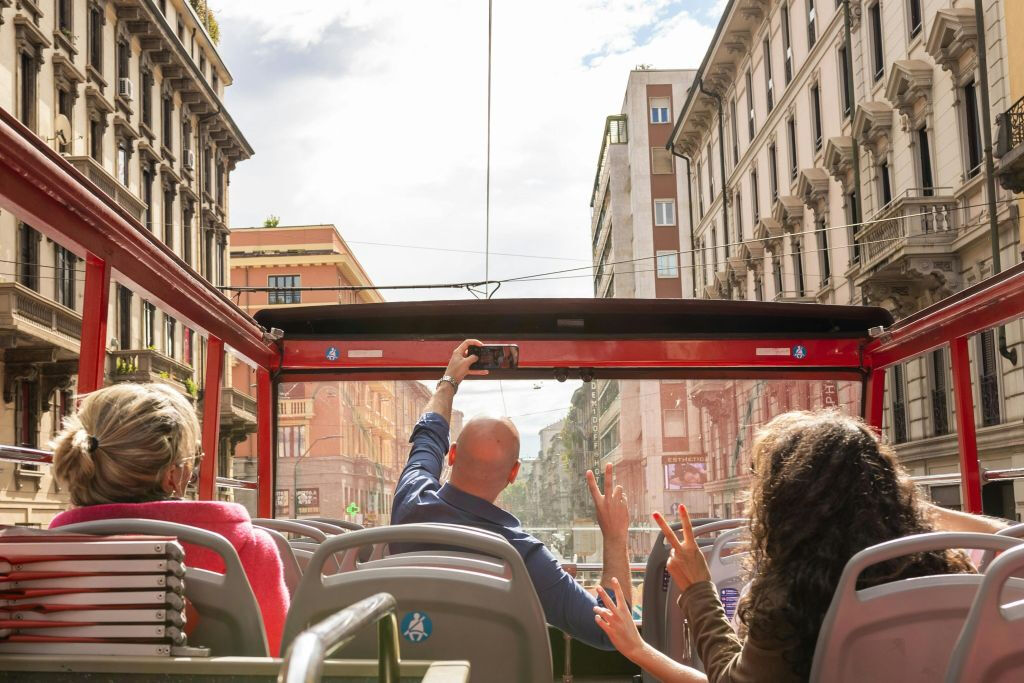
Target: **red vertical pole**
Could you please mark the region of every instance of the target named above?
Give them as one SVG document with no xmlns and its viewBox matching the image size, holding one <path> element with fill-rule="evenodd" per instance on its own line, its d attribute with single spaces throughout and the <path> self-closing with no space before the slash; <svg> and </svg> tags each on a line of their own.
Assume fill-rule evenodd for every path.
<svg viewBox="0 0 1024 683">
<path fill-rule="evenodd" d="M 883 411 L 886 369 L 872 369 L 866 384 L 866 408 L 864 418 L 868 425 L 881 432 Z"/>
<path fill-rule="evenodd" d="M 81 341 L 77 390 L 79 395 L 86 394 L 101 388 L 104 383 L 107 321 L 111 270 L 108 263 L 91 253 L 87 253 Z"/>
<path fill-rule="evenodd" d="M 273 412 L 273 394 L 269 370 L 260 367 L 257 371 L 257 481 L 258 485 L 257 500 L 257 510 L 259 517 L 273 517 L 274 483 L 273 479 L 274 467 L 274 457 L 272 436 Z"/>
<path fill-rule="evenodd" d="M 221 387 L 224 361 L 224 345 L 221 339 L 210 334 L 206 347 L 206 374 L 204 383 L 202 445 L 204 453 L 204 460 L 200 473 L 198 493 L 201 500 L 213 500 L 215 496 L 215 486 L 218 469 L 218 452 L 219 440 Z"/>
<path fill-rule="evenodd" d="M 960 461 L 962 501 L 967 512 L 978 514 L 982 513 L 981 479 L 977 448 L 974 408 L 967 337 L 959 337 L 950 342 L 952 367 L 952 372 Z"/>
</svg>

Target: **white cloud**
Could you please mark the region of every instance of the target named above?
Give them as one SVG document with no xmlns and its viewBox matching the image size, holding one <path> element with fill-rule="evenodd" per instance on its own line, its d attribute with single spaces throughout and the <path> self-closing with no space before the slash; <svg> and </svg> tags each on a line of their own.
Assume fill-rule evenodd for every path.
<svg viewBox="0 0 1024 683">
<path fill-rule="evenodd" d="M 222 53 L 236 80 L 228 90 L 227 105 L 256 150 L 256 157 L 239 165 L 231 179 L 233 225 L 254 225 L 273 212 L 285 223 L 334 222 L 348 240 L 414 244 L 478 250 L 484 249 L 484 203 L 487 21 L 486 2 L 280 2 L 276 0 L 223 0 L 219 13 L 223 38 Z M 589 259 L 589 198 L 604 117 L 619 111 L 629 69 L 642 62 L 660 68 L 697 67 L 713 30 L 665 0 L 586 0 L 494 3 L 491 250 Z M 376 284 L 469 280 L 483 277 L 483 257 L 352 245 Z M 579 278 L 503 287 L 498 296 L 591 295 L 589 268 Z M 491 276 L 509 276 L 580 266 L 579 261 L 557 262 L 491 256 Z M 387 298 L 437 298 L 437 292 L 386 293 Z"/>
</svg>

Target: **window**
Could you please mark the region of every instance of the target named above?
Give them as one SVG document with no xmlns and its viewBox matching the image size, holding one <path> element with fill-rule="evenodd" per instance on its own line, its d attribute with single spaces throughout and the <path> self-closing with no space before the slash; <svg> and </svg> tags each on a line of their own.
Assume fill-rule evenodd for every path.
<svg viewBox="0 0 1024 683">
<path fill-rule="evenodd" d="M 758 175 L 756 170 L 752 170 L 750 173 L 750 180 L 752 215 L 752 219 L 755 226 L 760 220 L 759 192 L 758 189 Z"/>
<path fill-rule="evenodd" d="M 73 126 L 74 117 L 73 114 L 73 99 L 69 90 L 64 88 L 59 88 L 57 92 L 57 101 L 58 113 L 66 116 L 69 122 Z M 69 153 L 71 149 L 71 138 L 59 143 L 59 151 L 62 153 Z M 72 129 L 72 139 L 73 137 L 73 127 Z"/>
<path fill-rule="evenodd" d="M 678 277 L 678 253 L 674 251 L 669 250 L 665 251 L 656 251 L 657 273 L 657 278 L 673 278 Z"/>
<path fill-rule="evenodd" d="M 163 239 L 166 245 L 173 249 L 174 245 L 174 191 L 169 189 L 164 191 L 163 196 Z"/>
<path fill-rule="evenodd" d="M 1001 420 L 999 400 L 998 373 L 999 365 L 996 353 L 995 334 L 993 330 L 989 329 L 979 334 L 979 344 L 980 348 L 978 368 L 979 372 L 979 391 L 981 399 L 982 426 L 989 426 L 999 424 Z"/>
<path fill-rule="evenodd" d="M 130 155 L 129 140 L 122 139 L 118 141 L 117 160 L 117 170 L 118 178 L 123 186 L 127 188 L 129 184 Z"/>
<path fill-rule="evenodd" d="M 150 349 L 154 349 L 156 344 L 155 331 L 155 326 L 156 310 L 154 305 L 147 301 L 143 301 L 143 306 L 142 310 L 143 316 L 142 320 L 143 342 L 144 348 Z"/>
<path fill-rule="evenodd" d="M 164 315 L 164 350 L 166 355 L 171 358 L 175 358 L 176 346 L 176 320 L 168 315 Z"/>
<path fill-rule="evenodd" d="M 769 175 L 770 193 L 770 197 L 773 204 L 778 198 L 778 186 L 777 163 L 777 150 L 774 141 L 768 148 Z"/>
<path fill-rule="evenodd" d="M 223 202 L 225 182 L 224 165 L 219 158 L 216 164 L 216 201 L 218 205 L 223 206 Z M 661 148 L 661 151 L 668 160 L 669 169 L 668 173 L 671 173 L 671 154 L 667 149 Z"/>
<path fill-rule="evenodd" d="M 840 64 L 842 93 L 841 98 L 843 109 L 844 118 L 849 118 L 852 112 L 851 87 L 852 85 L 850 67 L 845 44 L 838 49 L 838 55 Z"/>
<path fill-rule="evenodd" d="M 734 97 L 730 102 L 730 118 L 732 150 L 733 161 L 734 167 L 738 162 L 738 135 L 736 99 Z"/>
<path fill-rule="evenodd" d="M 792 79 L 793 75 L 793 58 L 790 28 L 789 8 L 786 4 L 781 9 L 781 27 L 783 43 L 784 57 L 784 72 L 785 84 L 788 85 Z"/>
<path fill-rule="evenodd" d="M 193 365 L 194 331 L 190 327 L 183 326 L 182 331 L 182 361 L 189 366 Z"/>
<path fill-rule="evenodd" d="M 19 120 L 25 125 L 34 130 L 35 126 L 37 98 L 36 94 L 37 74 L 36 61 L 32 54 L 23 50 L 19 55 L 20 73 L 19 106 Z"/>
<path fill-rule="evenodd" d="M 55 250 L 56 271 L 55 296 L 57 302 L 70 309 L 74 310 L 76 297 L 75 282 L 75 271 L 78 258 L 73 253 L 57 244 Z"/>
<path fill-rule="evenodd" d="M 819 265 L 821 277 L 821 286 L 824 287 L 829 281 L 831 277 L 831 268 L 829 247 L 828 232 L 824 219 L 817 219 L 816 224 L 817 245 L 819 256 Z"/>
<path fill-rule="evenodd" d="M 754 281 L 754 293 L 756 301 L 764 301 L 764 294 L 763 277 L 760 275 L 756 275 Z"/>
<path fill-rule="evenodd" d="M 32 448 L 38 447 L 39 410 L 39 381 L 33 381 L 19 380 L 14 383 L 15 389 L 15 443 L 20 446 Z"/>
<path fill-rule="evenodd" d="M 776 297 L 783 295 L 784 291 L 783 277 L 781 260 L 778 256 L 774 256 L 772 261 L 773 281 Z"/>
<path fill-rule="evenodd" d="M 180 42 L 184 44 L 185 37 L 184 30 L 184 20 L 182 15 L 178 13 L 177 18 L 176 26 L 177 32 L 177 36 Z"/>
<path fill-rule="evenodd" d="M 893 418 L 893 443 L 905 443 L 908 439 L 906 412 L 906 403 L 904 377 L 904 369 L 902 363 L 892 367 L 892 389 L 891 393 Z"/>
<path fill-rule="evenodd" d="M 652 147 L 651 152 L 652 174 L 669 174 L 673 173 L 673 163 L 671 153 L 666 149 L 662 147 Z"/>
<path fill-rule="evenodd" d="M 203 178 L 204 190 L 207 195 L 211 195 L 212 183 L 212 177 L 213 153 L 211 148 L 207 147 L 205 151 L 203 162 Z"/>
<path fill-rule="evenodd" d="M 932 390 L 931 398 L 934 436 L 949 434 L 949 413 L 948 409 L 945 349 L 941 347 L 931 353 L 930 363 Z"/>
<path fill-rule="evenodd" d="M 882 26 L 880 2 L 877 2 L 869 8 L 869 20 L 871 35 L 871 48 L 873 76 L 874 81 L 879 81 L 884 74 L 884 54 L 882 40 Z"/>
<path fill-rule="evenodd" d="M 152 98 L 153 78 L 151 72 L 146 69 L 142 69 L 140 79 L 140 96 L 141 100 L 140 105 L 142 123 L 149 127 L 152 127 Z"/>
<path fill-rule="evenodd" d="M 127 350 L 131 348 L 132 340 L 132 291 L 122 285 L 118 285 L 118 321 L 120 349 Z"/>
<path fill-rule="evenodd" d="M 153 173 L 149 164 L 144 164 L 141 176 L 143 200 L 146 204 L 144 222 L 147 229 L 153 231 L 153 187 Z"/>
<path fill-rule="evenodd" d="M 284 426 L 278 428 L 278 437 L 277 444 L 279 457 L 292 458 L 300 457 L 306 454 L 306 425 L 299 425 L 297 426 Z"/>
<path fill-rule="evenodd" d="M 807 20 L 808 42 L 808 50 L 810 50 L 815 44 L 817 36 L 816 27 L 816 15 L 815 0 L 807 0 Z"/>
<path fill-rule="evenodd" d="M 734 202 L 735 210 L 735 215 L 736 231 L 741 241 L 743 238 L 743 221 L 742 198 L 741 192 L 738 189 L 735 194 Z"/>
<path fill-rule="evenodd" d="M 964 115 L 964 120 L 966 131 L 966 141 L 967 173 L 968 177 L 974 177 L 979 173 L 982 161 L 981 154 L 981 141 L 979 109 L 975 82 L 972 80 L 963 87 Z"/>
<path fill-rule="evenodd" d="M 173 99 L 172 95 L 168 93 L 162 98 L 162 117 L 161 122 L 163 146 L 169 151 L 173 150 Z"/>
<path fill-rule="evenodd" d="M 274 289 L 268 293 L 268 304 L 286 304 L 301 303 L 301 292 L 294 288 L 300 287 L 300 276 L 296 275 L 281 275 L 277 276 L 268 276 L 268 288 L 292 288 L 290 289 Z"/>
<path fill-rule="evenodd" d="M 908 0 L 908 7 L 910 34 L 911 38 L 915 37 L 921 33 L 923 26 L 923 20 L 921 0 Z"/>
<path fill-rule="evenodd" d="M 852 247 L 852 263 L 860 263 L 860 245 L 856 238 L 857 232 L 859 231 L 861 219 L 857 194 L 856 191 L 851 191 L 846 196 L 846 210 L 847 222 L 849 226 L 849 240 Z"/>
<path fill-rule="evenodd" d="M 878 168 L 882 205 L 888 205 L 892 200 L 892 194 L 890 172 L 888 161 L 886 159 Z"/>
<path fill-rule="evenodd" d="M 791 116 L 787 121 L 787 140 L 789 152 L 790 177 L 791 181 L 796 179 L 798 172 L 798 157 L 796 139 L 795 119 Z"/>
<path fill-rule="evenodd" d="M 755 115 L 751 72 L 748 70 L 746 74 L 746 91 L 748 110 L 748 141 L 752 142 L 756 132 L 755 123 Z"/>
<path fill-rule="evenodd" d="M 89 10 L 88 45 L 88 65 L 92 67 L 97 71 L 102 73 L 102 61 L 103 39 L 102 33 L 104 21 L 103 11 L 100 7 L 92 6 Z"/>
<path fill-rule="evenodd" d="M 26 223 L 19 223 L 18 236 L 18 261 L 17 268 L 18 276 L 17 281 L 22 285 L 32 290 L 39 291 L 40 283 L 40 249 L 41 235 Z"/>
<path fill-rule="evenodd" d="M 676 224 L 675 215 L 675 199 L 654 199 L 655 219 L 655 226 L 672 226 Z"/>
<path fill-rule="evenodd" d="M 57 24 L 58 30 L 62 33 L 69 34 L 72 30 L 72 0 L 58 0 L 57 7 Z"/>
<path fill-rule="evenodd" d="M 670 98 L 662 98 L 653 98 L 649 99 L 650 107 L 651 124 L 655 124 L 670 123 Z"/>
<path fill-rule="evenodd" d="M 927 128 L 923 125 L 917 132 L 918 143 L 917 148 L 918 160 L 918 164 L 920 171 L 921 184 L 923 196 L 932 196 L 934 193 L 934 186 L 930 156 L 930 148 Z"/>
<path fill-rule="evenodd" d="M 194 211 L 193 205 L 189 200 L 182 199 L 182 247 L 181 252 L 183 260 L 187 263 L 191 264 L 192 260 L 192 218 Z"/>
<path fill-rule="evenodd" d="M 766 37 L 763 42 L 763 59 L 766 87 L 767 109 L 770 114 L 774 107 L 774 90 L 771 60 L 771 51 L 770 40 Z"/>
<path fill-rule="evenodd" d="M 697 189 L 698 199 L 699 217 L 703 218 L 705 212 L 703 186 L 703 177 L 701 169 L 701 163 L 699 160 L 696 165 L 696 176 L 698 188 Z"/>
<path fill-rule="evenodd" d="M 811 86 L 811 99 L 813 124 L 814 142 L 814 148 L 817 152 L 822 149 L 823 137 L 820 98 L 820 89 L 818 84 Z"/>
<path fill-rule="evenodd" d="M 793 250 L 792 254 L 795 290 L 796 296 L 801 297 L 805 296 L 805 285 L 802 254 L 802 245 L 800 240 L 793 240 Z"/>
<path fill-rule="evenodd" d="M 715 195 L 715 190 L 713 170 L 714 162 L 712 143 L 710 141 L 707 146 L 707 166 L 709 195 L 709 201 L 713 203 Z"/>
<path fill-rule="evenodd" d="M 103 138 L 104 128 L 103 121 L 99 118 L 97 113 L 96 118 L 90 118 L 89 123 L 89 138 L 90 156 L 98 162 L 102 163 L 103 157 Z"/>
<path fill-rule="evenodd" d="M 130 50 L 129 43 L 125 40 L 119 40 L 117 44 L 117 79 L 128 79 L 130 75 L 129 65 L 130 61 Z M 118 83 L 118 91 L 121 89 Z"/>
</svg>

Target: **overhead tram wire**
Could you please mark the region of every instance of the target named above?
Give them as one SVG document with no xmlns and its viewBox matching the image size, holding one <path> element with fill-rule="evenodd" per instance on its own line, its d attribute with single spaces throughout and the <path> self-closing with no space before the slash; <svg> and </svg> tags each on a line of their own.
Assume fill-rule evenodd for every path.
<svg viewBox="0 0 1024 683">
<path fill-rule="evenodd" d="M 353 291 L 376 290 L 433 289 L 469 289 L 493 284 L 499 285 L 521 282 L 536 282 L 549 280 L 572 279 L 593 276 L 589 274 L 565 275 L 583 270 L 593 271 L 593 266 L 584 266 L 487 281 L 472 281 L 452 283 L 436 283 L 405 285 L 346 285 L 291 287 L 273 287 L 255 286 L 251 287 L 221 286 L 221 290 L 253 292 L 286 291 Z M 889 217 L 844 224 L 818 229 L 787 233 L 791 235 L 814 235 L 818 232 L 848 229 L 893 220 Z M 613 266 L 654 260 L 654 255 L 609 262 L 604 266 Z M 779 238 L 765 237 L 718 245 L 720 249 L 753 242 L 765 242 Z M 862 246 L 896 241 L 904 237 L 897 236 L 858 243 Z M 901 215 L 901 219 L 935 215 L 932 211 Z M 987 206 L 987 204 L 972 204 L 957 207 L 957 210 Z M 672 252 L 677 255 L 699 252 L 700 250 L 689 249 Z M 703 266 L 684 265 L 680 264 L 676 267 L 680 270 L 701 268 Z M 824 249 L 803 249 L 802 254 L 821 253 Z M 633 273 L 653 272 L 656 268 L 647 270 L 619 271 L 624 274 Z M 1000 203 L 1017 202 L 1016 198 L 996 200 Z M 960 232 L 965 226 L 961 226 L 954 231 Z M 743 259 L 749 262 L 757 259 Z"/>
<path fill-rule="evenodd" d="M 490 235 L 490 206 L 491 184 L 491 117 L 492 87 L 491 83 L 492 75 L 492 34 L 493 12 L 493 0 L 488 0 L 487 66 L 486 148 L 485 212 L 485 282 L 490 280 L 489 275 Z M 489 286 L 485 285 L 485 298 L 491 298 L 497 289 L 488 292 Z"/>
</svg>

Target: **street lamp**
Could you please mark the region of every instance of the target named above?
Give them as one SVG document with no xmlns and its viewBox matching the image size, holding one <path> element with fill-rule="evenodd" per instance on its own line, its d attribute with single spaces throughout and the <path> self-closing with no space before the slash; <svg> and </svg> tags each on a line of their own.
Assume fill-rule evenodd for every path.
<svg viewBox="0 0 1024 683">
<path fill-rule="evenodd" d="M 302 461 L 312 449 L 314 445 L 321 441 L 337 438 L 342 439 L 344 435 L 324 435 L 312 441 L 302 454 L 297 457 L 295 465 L 293 467 L 293 492 L 294 516 L 298 519 L 298 510 L 299 504 L 297 492 L 298 490 L 298 481 L 297 477 L 300 465 Z"/>
</svg>

